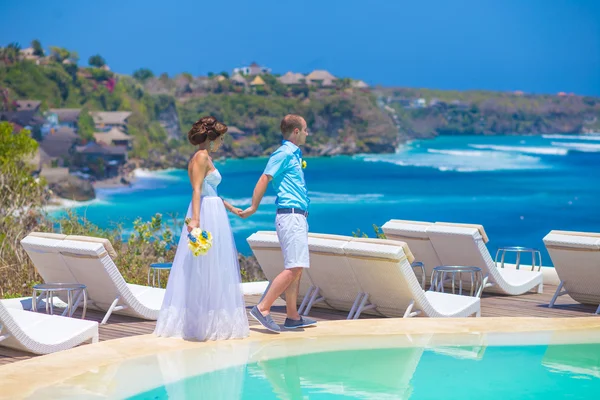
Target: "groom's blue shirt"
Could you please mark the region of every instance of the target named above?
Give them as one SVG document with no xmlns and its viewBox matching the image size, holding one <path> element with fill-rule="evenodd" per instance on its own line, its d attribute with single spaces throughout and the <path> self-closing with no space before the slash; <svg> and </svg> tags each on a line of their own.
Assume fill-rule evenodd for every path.
<svg viewBox="0 0 600 400">
<path fill-rule="evenodd" d="M 283 143 L 271 156 L 263 173 L 272 177 L 271 183 L 277 194 L 276 203 L 277 208 L 298 208 L 307 211 L 310 203 L 305 183 L 302 167 L 302 152 L 298 146 L 284 139 Z"/>
</svg>

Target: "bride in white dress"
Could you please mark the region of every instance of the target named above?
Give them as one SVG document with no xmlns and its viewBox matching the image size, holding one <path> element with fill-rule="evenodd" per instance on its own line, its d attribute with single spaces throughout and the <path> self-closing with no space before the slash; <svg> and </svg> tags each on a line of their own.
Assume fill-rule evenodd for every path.
<svg viewBox="0 0 600 400">
<path fill-rule="evenodd" d="M 241 211 L 217 196 L 217 187 L 221 181 L 221 175 L 212 162 L 209 152 L 216 151 L 222 143 L 227 127 L 212 117 L 204 117 L 195 123 L 187 135 L 190 143 L 198 146 L 198 150 L 189 162 L 188 171 L 193 190 L 192 200 L 186 214 L 191 220 L 188 226 L 183 227 L 171 270 L 162 307 L 156 325 L 155 334 L 164 337 L 174 337 L 198 341 L 243 338 L 249 335 L 249 329 L 244 300 L 242 292 L 238 256 L 226 210 L 236 214 Z M 213 237 L 213 245 L 206 255 L 194 256 L 187 246 L 187 233 L 196 227 L 211 232 Z"/>
</svg>

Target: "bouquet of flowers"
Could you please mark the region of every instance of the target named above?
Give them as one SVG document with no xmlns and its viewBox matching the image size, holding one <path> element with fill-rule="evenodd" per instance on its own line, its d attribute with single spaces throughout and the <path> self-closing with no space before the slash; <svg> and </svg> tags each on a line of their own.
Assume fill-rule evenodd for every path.
<svg viewBox="0 0 600 400">
<path fill-rule="evenodd" d="M 195 228 L 190 232 L 188 234 L 188 247 L 192 252 L 194 256 L 205 255 L 212 246 L 212 236 L 210 232 L 201 230 L 200 228 Z M 185 222 L 187 226 L 191 222 L 191 218 L 186 218 Z"/>
</svg>

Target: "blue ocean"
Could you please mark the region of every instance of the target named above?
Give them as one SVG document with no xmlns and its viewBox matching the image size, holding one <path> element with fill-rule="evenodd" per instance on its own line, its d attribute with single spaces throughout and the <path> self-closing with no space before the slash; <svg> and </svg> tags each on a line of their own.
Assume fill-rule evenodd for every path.
<svg viewBox="0 0 600 400">
<path fill-rule="evenodd" d="M 600 232 L 600 135 L 555 135 L 539 136 L 447 136 L 434 139 L 413 141 L 400 147 L 395 154 L 308 158 L 305 176 L 311 199 L 309 222 L 311 232 L 350 235 L 358 230 L 374 237 L 373 224 L 381 225 L 390 219 L 476 223 L 483 225 L 490 239 L 488 246 L 493 256 L 499 246 L 516 245 L 540 248 L 544 265 L 552 265 L 541 240 L 551 229 Z M 148 219 L 156 213 L 176 217 L 181 225 L 190 200 L 191 193 L 186 170 L 170 170 L 158 172 L 139 172 L 135 183 L 129 188 L 97 190 L 97 200 L 75 206 L 75 211 L 104 228 L 119 223 L 130 233 L 137 216 Z M 254 186 L 266 164 L 266 158 L 216 161 L 223 178 L 218 194 L 240 208 L 249 206 Z M 274 230 L 275 194 L 270 187 L 257 213 L 245 221 L 231 214 L 230 218 L 238 250 L 245 254 L 252 254 L 245 239 L 256 230 Z M 65 211 L 56 210 L 51 213 L 56 215 Z"/>
</svg>

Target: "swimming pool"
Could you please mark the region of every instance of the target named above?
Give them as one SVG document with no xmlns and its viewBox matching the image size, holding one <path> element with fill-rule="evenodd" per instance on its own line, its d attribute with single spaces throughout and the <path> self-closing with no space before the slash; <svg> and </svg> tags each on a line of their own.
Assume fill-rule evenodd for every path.
<svg viewBox="0 0 600 400">
<path fill-rule="evenodd" d="M 164 352 L 105 366 L 79 375 L 35 394 L 62 398 L 197 399 L 380 399 L 481 398 L 490 399 L 523 398 L 594 398 L 600 391 L 600 329 L 562 332 L 438 334 L 325 337 L 262 341 L 240 341 L 222 342 L 210 347 Z"/>
</svg>

